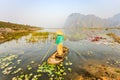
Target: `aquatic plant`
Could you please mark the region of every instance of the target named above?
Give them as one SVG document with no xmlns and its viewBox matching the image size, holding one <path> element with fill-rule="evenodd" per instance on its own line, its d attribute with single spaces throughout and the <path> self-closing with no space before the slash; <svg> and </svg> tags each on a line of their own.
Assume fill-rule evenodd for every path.
<svg viewBox="0 0 120 80">
<path fill-rule="evenodd" d="M 47 64 L 47 62 L 44 62 L 43 64 L 38 66 L 37 72 L 41 74 L 41 73 L 47 73 L 48 76 L 48 75 L 50 80 L 64 80 L 64 77 L 63 76 L 67 75 L 67 71 L 71 72 L 72 71 L 72 69 L 68 67 L 69 66 L 73 64 L 69 61 L 69 62 L 67 62 L 64 64 L 62 61 L 60 64 L 57 65 Z M 66 67 L 67 66 L 67 67 Z"/>
<path fill-rule="evenodd" d="M 21 71 L 22 69 L 23 68 L 19 68 L 13 72 L 11 73 L 14 74 L 15 74 Z"/>
<path fill-rule="evenodd" d="M 9 55 L 2 58 L 0 58 L 0 69 L 3 69 L 7 67 L 11 64 L 13 63 L 11 62 L 19 56 L 12 54 L 14 55 Z"/>
<path fill-rule="evenodd" d="M 28 70 L 31 70 L 33 68 L 29 65 L 27 65 Z"/>
<path fill-rule="evenodd" d="M 4 74 L 8 74 L 12 71 L 10 70 L 14 67 L 9 67 L 5 68 L 2 72 Z"/>
<path fill-rule="evenodd" d="M 36 62 L 32 60 L 33 61 L 29 61 L 31 62 L 25 65 L 27 66 L 23 68 L 24 67 L 20 67 L 18 66 L 22 64 L 20 63 L 24 60 L 20 59 L 18 59 L 18 55 L 12 54 L 8 54 L 6 55 L 1 57 L 0 60 L 0 69 L 2 73 L 2 74 L 10 76 L 11 74 L 12 78 L 10 79 L 15 80 L 38 80 L 42 78 L 44 74 L 48 79 L 49 77 L 49 80 L 64 80 L 64 76 L 68 74 L 67 73 L 72 71 L 73 70 L 69 67 L 73 64 L 68 60 L 67 56 L 65 59 L 65 62 L 61 62 L 60 64 L 54 65 L 48 64 L 46 61 L 41 64 L 37 63 Z"/>
<path fill-rule="evenodd" d="M 33 32 L 31 37 L 29 39 L 25 39 L 27 40 L 27 42 L 31 43 L 29 42 L 35 43 L 33 42 L 43 41 L 47 40 L 49 35 L 49 32 Z"/>
<path fill-rule="evenodd" d="M 116 42 L 120 43 L 120 36 L 119 36 L 114 33 L 108 33 L 107 35 L 113 38 L 115 42 Z"/>
<path fill-rule="evenodd" d="M 35 69 L 33 69 L 32 65 L 34 65 L 35 62 L 33 61 L 30 62 L 31 64 L 27 65 L 27 69 L 28 71 L 21 73 L 15 77 L 12 78 L 12 80 L 37 80 L 42 79 L 40 78 L 44 75 L 47 75 L 45 76 L 49 78 L 49 80 L 64 80 L 64 76 L 67 75 L 67 72 L 71 72 L 73 70 L 69 67 L 73 64 L 69 61 L 64 62 L 66 63 L 62 62 L 61 63 L 57 65 L 53 65 L 46 63 L 48 62 L 44 62 L 40 65 L 39 63 L 38 66 L 37 65 Z M 32 72 L 28 73 L 25 72 L 29 72 L 29 70 L 32 70 L 30 71 L 35 70 L 31 73 Z M 20 69 L 19 69 L 16 71 L 14 72 L 20 71 Z M 67 61 L 67 58 L 66 59 Z"/>
<path fill-rule="evenodd" d="M 34 32 L 33 31 L 32 36 L 48 36 L 49 34 L 49 32 Z"/>
</svg>

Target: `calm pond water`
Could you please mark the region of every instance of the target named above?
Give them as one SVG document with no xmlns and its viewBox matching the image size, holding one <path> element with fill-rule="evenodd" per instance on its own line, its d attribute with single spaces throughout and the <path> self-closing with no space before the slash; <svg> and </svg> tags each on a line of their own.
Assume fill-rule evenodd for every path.
<svg viewBox="0 0 120 80">
<path fill-rule="evenodd" d="M 38 74 L 34 71 L 37 70 L 38 65 L 40 65 L 47 60 L 48 57 L 55 51 L 56 51 L 56 46 L 53 39 L 49 38 L 44 40 L 44 39 L 34 43 L 31 43 L 27 42 L 27 40 L 31 35 L 27 36 L 25 36 L 17 40 L 13 40 L 0 44 L 0 80 L 10 80 L 14 77 L 18 76 L 22 74 L 29 74 L 31 73 L 34 78 L 34 74 Z M 67 38 L 64 42 L 64 46 L 68 47 L 69 49 L 68 60 L 67 58 L 64 62 L 64 64 L 66 64 L 70 61 L 72 65 L 66 66 L 67 65 L 62 65 L 67 69 L 71 69 L 71 71 L 66 71 L 66 75 L 62 77 L 66 80 L 75 80 L 76 77 L 84 73 L 81 72 L 85 72 L 87 71 L 81 68 L 88 63 L 91 63 L 96 64 L 94 63 L 100 64 L 104 64 L 115 67 L 120 67 L 120 45 L 118 44 L 97 44 L 93 42 L 91 42 L 88 38 L 84 38 L 79 40 L 72 40 L 67 37 Z M 120 31 L 118 30 L 109 30 L 107 31 L 103 30 L 101 31 L 81 31 L 82 34 L 91 34 L 93 33 L 94 35 L 106 33 L 110 32 L 114 32 L 119 35 L 120 35 Z M 44 75 L 37 80 L 42 80 L 46 80 L 50 79 L 44 72 L 42 75 Z M 62 30 L 64 31 L 64 32 L 67 36 L 72 35 L 68 33 L 72 33 L 74 32 Z M 53 32 L 57 30 L 55 30 L 47 29 L 44 31 L 51 31 Z M 38 79 L 34 79 L 33 80 L 36 80 Z M 32 69 L 29 68 L 32 67 Z M 32 79 L 32 78 L 29 79 L 32 80 Z M 48 53 L 47 55 L 45 54 Z M 116 64 L 114 63 L 117 62 Z M 15 80 L 17 79 L 12 79 Z"/>
</svg>

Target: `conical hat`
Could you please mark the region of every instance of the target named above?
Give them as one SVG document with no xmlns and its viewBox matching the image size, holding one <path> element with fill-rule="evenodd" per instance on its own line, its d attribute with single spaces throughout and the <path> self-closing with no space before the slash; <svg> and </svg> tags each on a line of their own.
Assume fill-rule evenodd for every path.
<svg viewBox="0 0 120 80">
<path fill-rule="evenodd" d="M 63 35 L 63 32 L 61 30 L 57 30 L 56 33 L 56 34 L 61 35 Z"/>
</svg>

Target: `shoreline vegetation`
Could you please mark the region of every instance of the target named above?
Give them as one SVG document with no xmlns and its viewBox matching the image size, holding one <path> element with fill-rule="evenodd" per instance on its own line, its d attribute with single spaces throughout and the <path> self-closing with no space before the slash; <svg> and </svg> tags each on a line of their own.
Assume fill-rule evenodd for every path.
<svg viewBox="0 0 120 80">
<path fill-rule="evenodd" d="M 39 42 L 39 41 L 44 42 L 48 39 L 51 40 L 55 40 L 56 38 L 56 34 L 53 32 L 34 32 L 32 33 L 30 38 L 26 39 L 28 43 L 32 43 Z"/>
<path fill-rule="evenodd" d="M 117 41 L 120 45 L 120 36 L 119 36 L 114 33 L 108 33 L 107 35 L 113 38 L 116 43 Z"/>
<path fill-rule="evenodd" d="M 27 42 L 31 43 L 32 41 L 32 43 L 40 41 L 44 41 L 44 40 L 48 39 L 48 37 L 50 33 L 48 32 L 33 32 L 30 38 L 27 39 Z"/>
<path fill-rule="evenodd" d="M 37 27 L 28 25 L 18 24 L 8 22 L 4 22 L 0 21 L 0 43 L 1 43 L 15 39 L 22 38 L 20 37 L 25 36 L 32 32 L 36 31 L 37 30 L 42 30 L 42 28 Z"/>
</svg>

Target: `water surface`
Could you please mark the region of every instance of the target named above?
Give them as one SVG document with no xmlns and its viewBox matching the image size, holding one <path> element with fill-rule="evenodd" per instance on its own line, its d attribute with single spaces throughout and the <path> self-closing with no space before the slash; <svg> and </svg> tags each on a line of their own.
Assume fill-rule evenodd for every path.
<svg viewBox="0 0 120 80">
<path fill-rule="evenodd" d="M 17 40 L 13 40 L 0 44 L 0 57 L 1 59 L 7 57 L 11 56 L 9 55 L 14 55 L 17 57 L 11 60 L 12 63 L 9 65 L 5 67 L 0 69 L 0 80 L 9 80 L 13 77 L 19 75 L 23 73 L 36 73 L 33 71 L 28 71 L 26 66 L 29 65 L 30 65 L 34 68 L 46 61 L 49 56 L 55 51 L 56 51 L 56 46 L 53 39 L 50 38 L 33 43 L 30 43 L 26 41 L 31 35 L 27 36 L 25 36 Z M 67 38 L 64 42 L 64 46 L 68 47 L 69 49 L 68 59 L 72 64 L 73 65 L 69 66 L 72 70 L 71 72 L 67 72 L 67 74 L 68 75 L 64 76 L 65 80 L 75 80 L 75 77 L 80 75 L 84 73 L 81 72 L 87 72 L 83 69 L 82 68 L 83 66 L 89 63 L 96 64 L 103 64 L 115 67 L 120 67 L 120 46 L 119 44 L 106 45 L 104 44 L 97 44 L 93 42 L 92 42 L 88 39 L 84 38 L 80 40 L 72 40 L 67 37 Z M 99 30 L 101 31 L 81 31 L 82 34 L 94 34 L 94 35 L 101 34 L 105 34 L 110 32 L 114 32 L 119 35 L 120 31 L 118 30 L 107 30 L 109 31 L 103 30 Z M 16 68 L 12 69 L 10 73 L 8 74 L 4 74 L 4 72 L 5 68 L 9 67 L 13 67 L 16 66 Z M 20 69 L 18 68 L 22 68 L 22 69 L 19 73 L 13 74 L 12 74 L 16 69 Z M 69 33 L 67 32 L 72 33 L 71 31 L 67 31 L 63 30 L 64 32 L 67 36 L 71 35 L 72 34 L 67 34 Z M 48 80 L 48 77 L 47 77 L 46 78 L 45 76 L 39 79 L 43 80 Z M 53 32 L 57 30 L 50 30 L 48 29 L 44 31 L 51 31 Z M 3 65 L 1 60 L 0 66 L 1 65 Z M 116 60 L 119 63 L 115 63 Z M 67 62 L 65 59 L 64 63 Z M 16 62 L 20 62 L 19 64 Z M 32 65 L 30 64 L 35 63 Z M 86 36 L 88 37 L 90 35 Z M 45 54 L 48 53 L 47 55 Z M 9 60 L 8 62 L 10 62 Z M 34 70 L 36 69 L 32 69 Z"/>
</svg>

